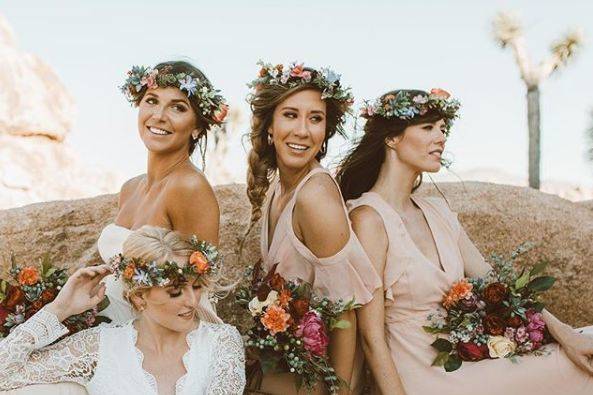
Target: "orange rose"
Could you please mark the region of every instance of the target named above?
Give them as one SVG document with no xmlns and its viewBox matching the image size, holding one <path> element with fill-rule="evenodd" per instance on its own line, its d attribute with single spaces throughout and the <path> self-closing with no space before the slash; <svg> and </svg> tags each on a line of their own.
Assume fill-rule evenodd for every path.
<svg viewBox="0 0 593 395">
<path fill-rule="evenodd" d="M 266 69 L 262 67 L 259 72 L 259 76 L 260 78 L 265 76 L 267 74 L 267 70 Z"/>
<path fill-rule="evenodd" d="M 124 270 L 123 275 L 125 279 L 131 280 L 134 275 L 135 269 L 135 265 L 133 264 L 129 264 Z"/>
<path fill-rule="evenodd" d="M 448 309 L 454 305 L 460 300 L 464 298 L 470 294 L 473 288 L 473 285 L 469 283 L 467 279 L 463 279 L 454 283 L 451 289 L 448 294 L 444 297 L 443 302 L 444 307 Z"/>
<path fill-rule="evenodd" d="M 218 123 L 221 123 L 226 117 L 228 113 L 229 108 L 227 104 L 223 104 L 220 109 L 213 114 L 213 120 Z"/>
<path fill-rule="evenodd" d="M 395 96 L 391 94 L 389 94 L 384 97 L 384 101 L 390 101 L 396 98 L 395 97 Z"/>
<path fill-rule="evenodd" d="M 442 89 L 434 88 L 436 89 L 431 89 L 430 94 L 431 95 L 446 99 L 450 97 L 451 95 L 446 91 Z"/>
<path fill-rule="evenodd" d="M 191 254 L 189 261 L 190 265 L 194 266 L 194 271 L 195 269 L 196 273 L 201 274 L 205 273 L 209 268 L 210 267 L 209 263 L 207 259 L 203 253 L 199 251 L 196 251 Z"/>
<path fill-rule="evenodd" d="M 33 285 L 37 283 L 41 279 L 39 271 L 36 267 L 29 266 L 22 269 L 18 275 L 18 282 L 22 285 Z"/>
<path fill-rule="evenodd" d="M 290 73 L 290 76 L 295 77 L 300 77 L 304 70 L 303 65 L 304 64 L 299 64 L 301 65 L 295 65 L 292 69 Z"/>
<path fill-rule="evenodd" d="M 276 70 L 280 73 L 282 73 L 283 69 L 283 65 L 281 64 L 279 64 L 275 66 Z"/>
<path fill-rule="evenodd" d="M 260 319 L 262 324 L 269 330 L 272 335 L 286 331 L 288 329 L 291 317 L 282 307 L 275 305 L 270 305 L 267 309 L 264 315 Z"/>
</svg>

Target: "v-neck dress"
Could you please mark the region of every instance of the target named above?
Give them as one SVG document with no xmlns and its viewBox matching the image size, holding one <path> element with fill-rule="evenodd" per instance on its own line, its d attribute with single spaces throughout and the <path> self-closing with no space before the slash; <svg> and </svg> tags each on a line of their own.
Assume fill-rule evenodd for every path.
<svg viewBox="0 0 593 395">
<path fill-rule="evenodd" d="M 361 206 L 368 206 L 375 210 L 382 218 L 389 243 L 384 271 L 381 275 L 385 292 L 385 333 L 393 360 L 407 395 L 437 394 L 442 395 L 499 395 L 526 394 L 549 395 L 561 393 L 575 395 L 593 394 L 593 378 L 581 370 L 569 360 L 563 350 L 556 343 L 545 346 L 549 354 L 541 356 L 526 356 L 517 358 L 517 365 L 508 359 L 497 359 L 474 362 L 465 362 L 459 370 L 447 373 L 443 368 L 430 366 L 437 353 L 431 345 L 435 338 L 423 330 L 428 315 L 439 308 L 444 295 L 454 283 L 464 277 L 464 265 L 458 242 L 461 234 L 461 226 L 456 216 L 442 199 L 435 198 L 413 197 L 413 201 L 422 211 L 430 227 L 442 265 L 441 269 L 423 255 L 410 236 L 398 213 L 375 192 L 367 192 L 357 199 L 348 201 L 349 211 Z M 593 327 L 587 327 L 585 331 L 593 334 Z"/>
<path fill-rule="evenodd" d="M 322 258 L 316 257 L 295 235 L 292 224 L 292 216 L 298 193 L 310 178 L 316 174 L 325 173 L 335 181 L 327 169 L 319 167 L 313 169 L 300 181 L 278 219 L 271 242 L 268 241 L 269 225 L 269 207 L 274 195 L 280 192 L 280 185 L 277 180 L 271 188 L 263 208 L 263 223 L 261 237 L 261 248 L 264 270 L 268 271 L 277 263 L 276 271 L 288 280 L 300 279 L 310 283 L 315 291 L 332 300 L 340 300 L 348 301 L 353 298 L 358 304 L 367 304 L 372 298 L 372 294 L 381 284 L 380 279 L 354 233 L 349 223 L 350 233 L 348 242 L 342 249 L 333 256 Z M 318 198 L 323 201 L 323 195 Z M 346 209 L 344 204 L 344 213 Z"/>
</svg>

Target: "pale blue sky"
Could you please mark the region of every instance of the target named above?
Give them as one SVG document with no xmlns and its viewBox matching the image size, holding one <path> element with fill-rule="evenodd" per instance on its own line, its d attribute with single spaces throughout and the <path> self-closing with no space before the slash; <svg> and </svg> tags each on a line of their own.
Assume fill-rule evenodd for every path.
<svg viewBox="0 0 593 395">
<path fill-rule="evenodd" d="M 143 171 L 145 164 L 144 148 L 137 137 L 135 113 L 117 89 L 129 67 L 134 64 L 151 65 L 161 60 L 189 59 L 202 68 L 233 105 L 246 107 L 245 98 L 248 91 L 245 85 L 257 72 L 256 61 L 261 58 L 275 63 L 302 60 L 314 66 L 332 66 L 352 86 L 357 99 L 372 98 L 394 88 L 446 88 L 463 102 L 462 117 L 455 126 L 447 148 L 455 157 L 454 169 L 462 171 L 480 167 L 497 168 L 519 176 L 526 176 L 527 158 L 527 139 L 524 88 L 511 52 L 498 49 L 491 36 L 491 20 L 499 10 L 516 10 L 526 27 L 530 55 L 538 62 L 546 55 L 549 44 L 572 26 L 583 26 L 588 44 L 593 36 L 593 2 L 573 0 L 557 1 L 309 1 L 292 2 L 268 1 L 162 1 L 0 0 L 0 11 L 14 28 L 21 48 L 38 55 L 52 66 L 76 100 L 79 113 L 69 141 L 88 163 L 116 170 L 127 177 Z M 542 178 L 575 182 L 589 187 L 593 185 L 593 165 L 585 162 L 584 132 L 590 121 L 589 113 L 593 106 L 593 46 L 586 45 L 583 51 L 569 66 L 542 85 Z M 243 161 L 236 142 L 232 166 L 237 172 Z"/>
</svg>

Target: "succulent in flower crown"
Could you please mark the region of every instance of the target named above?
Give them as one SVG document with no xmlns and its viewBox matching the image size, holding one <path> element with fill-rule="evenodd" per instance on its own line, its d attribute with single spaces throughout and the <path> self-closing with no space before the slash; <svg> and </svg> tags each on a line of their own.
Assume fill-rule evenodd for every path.
<svg viewBox="0 0 593 395">
<path fill-rule="evenodd" d="M 328 68 L 321 68 L 318 70 L 307 67 L 305 67 L 303 63 L 293 62 L 287 65 L 266 63 L 260 60 L 256 64 L 261 67 L 257 78 L 247 85 L 249 87 L 258 90 L 261 86 L 268 85 L 272 85 L 283 86 L 289 89 L 306 84 L 311 84 L 317 87 L 321 90 L 321 99 L 327 99 L 332 98 L 343 103 L 346 108 L 352 106 L 354 99 L 350 87 L 343 87 L 340 82 L 341 75 Z"/>
<path fill-rule="evenodd" d="M 124 83 L 120 88 L 130 103 L 136 106 L 143 94 L 142 90 L 146 87 L 148 89 L 155 89 L 159 87 L 176 87 L 185 92 L 189 98 L 193 96 L 198 98 L 200 110 L 208 123 L 212 125 L 220 125 L 224 120 L 228 112 L 228 105 L 219 90 L 214 89 L 210 83 L 204 79 L 191 73 L 171 73 L 171 66 L 165 66 L 160 69 L 141 66 L 134 66 L 127 73 L 127 78 Z"/>
<path fill-rule="evenodd" d="M 395 118 L 405 120 L 410 120 L 418 116 L 422 116 L 432 110 L 441 114 L 446 124 L 446 134 L 448 134 L 453 122 L 458 116 L 458 112 L 461 105 L 459 101 L 451 96 L 447 91 L 435 88 L 424 94 L 417 94 L 405 90 L 401 90 L 394 94 L 386 94 L 372 102 L 366 100 L 361 110 L 361 116 L 367 119 L 377 115 L 387 119 L 391 119 Z"/>
<path fill-rule="evenodd" d="M 133 257 L 127 257 L 122 254 L 119 254 L 110 259 L 110 264 L 116 278 L 121 278 L 130 290 L 140 287 L 162 287 L 181 284 L 202 276 L 210 276 L 216 273 L 220 269 L 221 261 L 221 257 L 216 247 L 205 241 L 198 240 L 195 235 L 190 238 L 190 243 L 194 251 L 189 257 L 186 265 L 180 265 L 174 261 L 167 261 L 160 263 L 155 262 Z"/>
</svg>

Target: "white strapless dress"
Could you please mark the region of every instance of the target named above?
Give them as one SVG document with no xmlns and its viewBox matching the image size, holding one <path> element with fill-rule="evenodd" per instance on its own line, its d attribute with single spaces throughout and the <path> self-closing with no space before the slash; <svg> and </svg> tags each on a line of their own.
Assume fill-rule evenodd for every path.
<svg viewBox="0 0 593 395">
<path fill-rule="evenodd" d="M 114 275 L 110 275 L 105 278 L 106 289 L 106 293 L 110 300 L 110 304 L 101 314 L 111 319 L 113 323 L 126 323 L 137 315 L 123 296 L 123 286 L 121 281 L 115 279 Z M 124 241 L 133 231 L 113 223 L 108 225 L 102 230 L 97 243 L 99 253 L 104 262 L 108 263 L 111 257 L 122 252 Z M 45 384 L 28 386 L 17 390 L 5 391 L 0 391 L 0 395 L 87 395 L 86 389 L 82 386 L 75 383 L 59 383 L 57 384 Z M 217 315 L 209 299 L 209 295 L 204 292 L 200 301 L 200 306 L 198 310 L 198 315 L 201 321 L 216 323 L 222 323 L 222 321 Z"/>
</svg>

